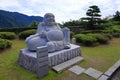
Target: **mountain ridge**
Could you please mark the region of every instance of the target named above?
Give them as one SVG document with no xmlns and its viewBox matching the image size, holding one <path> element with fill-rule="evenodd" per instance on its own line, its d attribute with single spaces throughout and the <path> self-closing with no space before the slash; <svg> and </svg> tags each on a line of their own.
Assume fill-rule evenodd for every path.
<svg viewBox="0 0 120 80">
<path fill-rule="evenodd" d="M 33 16 L 28 16 L 28 15 L 17 12 L 13 12 L 2 10 L 0 10 L 0 28 L 9 28 L 20 27 L 21 28 L 28 27 L 28 25 L 34 21 L 42 22 L 43 18 L 44 17 L 39 16 L 35 16 L 31 15 Z"/>
</svg>

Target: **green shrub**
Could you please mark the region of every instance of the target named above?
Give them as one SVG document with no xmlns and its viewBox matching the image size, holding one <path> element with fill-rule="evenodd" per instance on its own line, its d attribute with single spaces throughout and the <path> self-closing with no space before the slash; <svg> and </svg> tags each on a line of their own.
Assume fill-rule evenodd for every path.
<svg viewBox="0 0 120 80">
<path fill-rule="evenodd" d="M 5 39 L 10 39 L 8 40 L 15 39 L 16 38 L 16 34 L 13 32 L 0 32 L 0 38 Z"/>
<path fill-rule="evenodd" d="M 76 34 L 74 32 L 70 31 L 70 38 L 71 38 Z"/>
<path fill-rule="evenodd" d="M 101 43 L 99 44 L 104 44 L 108 43 L 109 39 L 108 37 L 102 34 L 88 34 L 86 35 L 91 36 L 97 39 L 97 42 Z"/>
<path fill-rule="evenodd" d="M 109 34 L 102 34 L 110 40 L 114 37 L 112 35 L 108 33 Z"/>
<path fill-rule="evenodd" d="M 94 46 L 98 45 L 97 40 L 95 37 L 89 35 L 83 34 L 78 34 L 74 36 L 76 38 L 77 42 L 79 42 L 85 45 L 86 46 Z"/>
<path fill-rule="evenodd" d="M 32 30 L 28 30 L 21 32 L 20 32 L 18 36 L 19 36 L 19 39 L 26 39 L 27 37 L 36 33 L 36 30 L 34 29 L 30 29 Z"/>
<path fill-rule="evenodd" d="M 112 36 L 118 38 L 120 37 L 120 33 L 112 33 Z"/>
<path fill-rule="evenodd" d="M 3 49 L 8 48 L 12 46 L 12 42 L 8 40 L 4 39 L 0 39 L 0 49 Z"/>
<path fill-rule="evenodd" d="M 94 34 L 90 33 L 92 34 L 78 34 L 73 37 L 75 37 L 77 42 L 81 43 L 87 46 L 96 46 L 100 44 L 107 44 L 109 41 L 109 36 L 111 39 L 111 36 L 110 35 L 100 34 Z"/>
<path fill-rule="evenodd" d="M 0 32 L 13 32 L 17 34 L 23 31 L 33 29 L 37 29 L 35 27 L 31 28 L 31 27 L 22 28 L 18 27 L 20 28 L 2 28 L 1 27 Z"/>
<path fill-rule="evenodd" d="M 86 34 L 77 34 L 73 36 L 75 37 L 77 42 L 82 43 L 82 37 L 86 36 L 84 35 Z"/>
</svg>

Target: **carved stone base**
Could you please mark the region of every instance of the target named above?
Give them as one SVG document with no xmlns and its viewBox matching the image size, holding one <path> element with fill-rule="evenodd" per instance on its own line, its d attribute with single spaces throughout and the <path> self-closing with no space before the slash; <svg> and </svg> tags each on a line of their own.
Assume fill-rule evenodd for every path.
<svg viewBox="0 0 120 80">
<path fill-rule="evenodd" d="M 57 65 L 73 58 L 77 56 L 80 56 L 81 55 L 81 51 L 80 46 L 79 46 L 72 44 L 71 43 L 71 48 L 70 49 L 66 49 L 59 51 L 51 53 L 48 53 L 48 58 L 45 56 L 44 55 L 42 56 L 43 52 L 42 52 L 41 56 L 43 57 L 40 58 L 41 62 L 43 59 L 43 63 L 42 61 L 41 65 L 43 64 L 44 66 L 44 63 L 47 64 L 47 62 L 50 67 L 53 66 Z M 37 65 L 37 52 L 32 52 L 27 49 L 21 49 L 20 52 L 18 60 L 19 65 L 20 65 L 26 69 L 27 69 L 33 72 L 38 72 L 36 71 Z M 48 63 L 47 61 L 48 59 Z M 46 52 L 45 53 L 46 55 Z"/>
</svg>

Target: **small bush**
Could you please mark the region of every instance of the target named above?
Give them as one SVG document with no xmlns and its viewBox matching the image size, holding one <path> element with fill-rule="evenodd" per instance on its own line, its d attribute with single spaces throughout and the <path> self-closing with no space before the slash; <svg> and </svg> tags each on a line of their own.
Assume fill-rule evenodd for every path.
<svg viewBox="0 0 120 80">
<path fill-rule="evenodd" d="M 18 36 L 19 36 L 19 39 L 26 39 L 27 37 L 36 33 L 36 30 L 34 29 L 30 29 L 32 30 L 28 30 L 21 32 L 20 32 Z"/>
<path fill-rule="evenodd" d="M 74 32 L 70 31 L 70 38 L 71 38 L 76 34 Z"/>
<path fill-rule="evenodd" d="M 31 28 L 31 27 L 22 28 L 18 27 L 20 28 L 2 28 L 1 27 L 0 32 L 13 32 L 17 34 L 23 31 L 33 29 L 37 29 L 35 27 Z"/>
<path fill-rule="evenodd" d="M 3 49 L 8 48 L 12 46 L 12 42 L 8 40 L 4 39 L 0 39 L 0 49 Z"/>
<path fill-rule="evenodd" d="M 96 38 L 85 34 L 78 34 L 76 35 L 75 36 L 75 37 L 77 41 L 78 42 L 79 42 L 85 45 L 86 46 L 94 46 L 98 45 L 97 40 Z"/>
<path fill-rule="evenodd" d="M 104 36 L 111 40 L 113 37 L 111 34 L 103 34 Z"/>
<path fill-rule="evenodd" d="M 112 36 L 118 38 L 120 37 L 120 33 L 112 33 Z"/>
<path fill-rule="evenodd" d="M 108 37 L 102 34 L 86 34 L 88 35 L 96 38 L 97 40 L 97 42 L 101 43 L 99 44 L 104 44 L 108 43 L 109 39 Z"/>
<path fill-rule="evenodd" d="M 13 32 L 0 32 L 0 38 L 5 39 L 10 39 L 8 40 L 15 39 L 16 38 L 16 34 Z"/>
<path fill-rule="evenodd" d="M 109 38 L 111 38 L 111 36 L 110 35 L 100 34 L 78 34 L 73 37 L 75 37 L 77 42 L 84 44 L 86 46 L 96 46 L 100 44 L 107 44 L 109 42 Z"/>
</svg>

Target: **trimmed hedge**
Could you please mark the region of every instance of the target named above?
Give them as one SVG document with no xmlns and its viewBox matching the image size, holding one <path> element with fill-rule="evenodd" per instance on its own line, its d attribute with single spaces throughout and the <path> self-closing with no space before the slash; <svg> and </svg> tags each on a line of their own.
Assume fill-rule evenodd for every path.
<svg viewBox="0 0 120 80">
<path fill-rule="evenodd" d="M 74 32 L 70 31 L 70 38 L 71 38 L 76 34 Z"/>
<path fill-rule="evenodd" d="M 10 39 L 8 40 L 15 39 L 16 38 L 16 34 L 13 32 L 0 32 L 0 38 L 5 39 Z"/>
<path fill-rule="evenodd" d="M 91 36 L 97 39 L 97 42 L 101 43 L 99 44 L 104 44 L 108 43 L 109 39 L 108 37 L 102 34 L 88 34 L 86 35 Z"/>
<path fill-rule="evenodd" d="M 78 34 L 74 36 L 76 39 L 76 41 L 81 43 L 86 46 L 95 46 L 97 43 L 98 45 L 97 41 L 98 40 L 94 37 L 83 34 Z"/>
<path fill-rule="evenodd" d="M 112 36 L 118 38 L 120 38 L 120 33 L 112 33 Z"/>
<path fill-rule="evenodd" d="M 32 28 L 33 27 L 28 27 L 26 28 L 4 28 L 0 29 L 0 32 L 13 32 L 17 34 L 18 34 L 23 31 L 33 29 L 38 29 L 34 27 Z"/>
<path fill-rule="evenodd" d="M 108 35 L 100 34 L 78 34 L 73 37 L 75 37 L 77 42 L 81 43 L 86 46 L 96 46 L 100 44 L 107 44 L 109 42 L 109 38 Z"/>
<path fill-rule="evenodd" d="M 12 46 L 12 42 L 8 40 L 4 39 L 0 39 L 0 50 L 11 47 Z"/>
<path fill-rule="evenodd" d="M 32 30 L 28 30 L 21 32 L 18 34 L 20 40 L 21 39 L 26 39 L 27 37 L 36 33 L 36 30 L 34 29 L 30 29 Z"/>
</svg>

